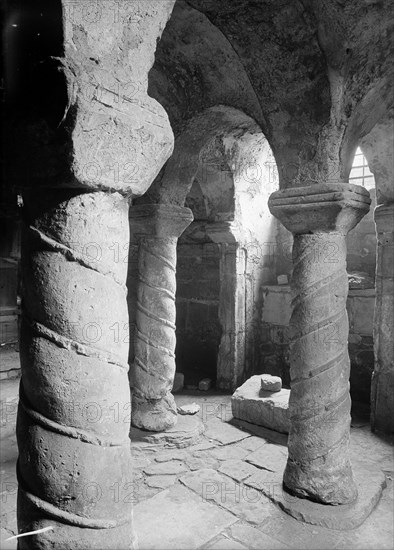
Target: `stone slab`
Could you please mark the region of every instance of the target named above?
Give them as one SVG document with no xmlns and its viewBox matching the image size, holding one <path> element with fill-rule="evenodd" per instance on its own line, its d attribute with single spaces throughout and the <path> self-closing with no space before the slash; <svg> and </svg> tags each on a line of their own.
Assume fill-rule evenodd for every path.
<svg viewBox="0 0 394 550">
<path fill-rule="evenodd" d="M 134 506 L 134 525 L 138 538 L 139 548 L 145 550 L 184 550 L 189 550 L 198 548 L 206 543 L 237 520 L 232 514 L 210 502 L 204 501 L 197 495 L 184 486 L 174 486 Z"/>
<path fill-rule="evenodd" d="M 218 471 L 230 477 L 236 481 L 241 482 L 248 478 L 254 474 L 258 471 L 256 467 L 242 460 L 227 460 L 222 463 Z"/>
<path fill-rule="evenodd" d="M 165 489 L 175 484 L 177 477 L 174 475 L 153 475 L 149 477 L 148 477 L 146 481 L 146 483 L 149 487 L 161 489 Z"/>
<path fill-rule="evenodd" d="M 259 426 L 243 420 L 235 418 L 231 419 L 231 424 L 238 426 L 242 429 L 255 436 L 263 442 L 270 442 L 281 445 L 287 446 L 288 434 L 281 433 L 270 429 L 263 426 Z M 244 440 L 245 445 L 255 443 L 256 437 L 251 437 Z M 241 443 L 237 444 L 241 446 Z"/>
<path fill-rule="evenodd" d="M 209 439 L 213 439 L 225 445 L 236 442 L 249 437 L 250 435 L 246 433 L 240 428 L 234 426 L 217 418 L 211 418 L 207 423 L 206 427 L 205 436 Z"/>
<path fill-rule="evenodd" d="M 258 525 L 262 523 L 264 518 L 276 507 L 263 493 L 239 483 L 212 469 L 207 468 L 202 470 L 197 471 L 186 474 L 180 477 L 181 483 L 197 493 L 203 501 L 214 502 L 219 506 L 228 510 L 241 519 L 253 524 Z"/>
<path fill-rule="evenodd" d="M 261 390 L 261 375 L 254 375 L 235 391 L 231 399 L 232 413 L 235 418 L 272 429 L 285 434 L 289 433 L 290 423 L 288 409 L 288 405 L 290 390 L 284 389 L 274 393 Z"/>
<path fill-rule="evenodd" d="M 260 468 L 271 471 L 283 473 L 287 460 L 287 448 L 282 446 L 269 443 L 267 443 L 245 457 L 246 461 Z"/>
<path fill-rule="evenodd" d="M 154 458 L 155 462 L 167 462 L 171 460 L 176 460 L 180 461 L 184 460 L 187 456 L 190 456 L 183 450 L 179 451 L 173 450 L 167 450 L 163 452 L 158 451 L 160 452 L 155 453 Z"/>
<path fill-rule="evenodd" d="M 199 457 L 192 456 L 187 458 L 186 459 L 186 463 L 187 465 L 192 471 L 207 468 L 217 469 L 219 465 L 218 460 L 217 462 L 214 458 L 208 457 L 203 457 L 199 458 Z"/>
<path fill-rule="evenodd" d="M 272 550 L 283 550 L 290 547 L 281 542 L 251 526 L 243 522 L 238 522 L 230 527 L 229 532 L 233 538 L 240 541 L 245 544 L 248 549 L 253 550 L 260 550 L 265 548 Z"/>
<path fill-rule="evenodd" d="M 248 448 L 244 448 L 240 446 L 230 445 L 226 445 L 224 446 L 218 447 L 214 449 L 209 451 L 210 456 L 216 459 L 221 461 L 236 460 L 241 460 L 245 458 L 250 452 Z M 249 438 L 241 441 L 247 442 Z"/>
<path fill-rule="evenodd" d="M 347 545 L 341 545 L 341 541 L 343 536 L 343 532 L 316 526 L 312 526 L 297 520 L 287 514 L 278 508 L 275 508 L 275 511 L 267 516 L 262 524 L 257 528 L 265 535 L 275 539 L 283 545 L 283 548 L 290 548 L 294 550 L 327 550 L 331 549 L 342 550 L 348 550 Z M 369 548 L 369 550 L 376 550 L 380 546 L 376 545 Z M 359 550 L 367 550 L 367 547 L 361 545 Z M 266 548 L 272 548 L 267 545 Z"/>
<path fill-rule="evenodd" d="M 143 469 L 144 473 L 150 476 L 165 475 L 176 475 L 181 473 L 187 471 L 187 466 L 182 462 L 173 460 L 166 462 L 159 462 L 151 464 L 147 466 Z"/>
<path fill-rule="evenodd" d="M 352 504 L 333 506 L 313 502 L 307 499 L 301 499 L 291 495 L 284 490 L 282 483 L 283 472 L 261 472 L 247 479 L 245 484 L 259 490 L 288 514 L 299 521 L 310 524 L 334 530 L 346 530 L 353 529 L 361 525 L 372 512 L 381 498 L 382 492 L 386 485 L 385 475 L 371 463 L 353 462 L 353 472 L 358 492 L 358 500 Z"/>
<path fill-rule="evenodd" d="M 149 432 L 135 427 L 131 427 L 130 432 L 130 437 L 132 445 L 141 444 L 145 448 L 156 448 L 159 446 L 169 448 L 184 448 L 199 442 L 204 431 L 204 425 L 200 417 L 193 415 L 179 415 L 176 425 L 170 429 L 164 432 Z"/>
<path fill-rule="evenodd" d="M 220 536 L 216 538 L 213 542 L 204 547 L 204 550 L 247 550 L 247 547 L 232 539 L 224 535 L 220 535 Z"/>
</svg>

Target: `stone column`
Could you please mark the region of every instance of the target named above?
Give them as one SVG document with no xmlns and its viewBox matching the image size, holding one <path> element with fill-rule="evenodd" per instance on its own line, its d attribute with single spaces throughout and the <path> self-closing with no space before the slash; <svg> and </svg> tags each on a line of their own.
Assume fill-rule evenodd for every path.
<svg viewBox="0 0 394 550">
<path fill-rule="evenodd" d="M 53 530 L 36 537 L 20 538 L 19 548 L 129 548 L 133 548 L 132 499 L 128 498 L 132 488 L 132 476 L 129 445 L 130 399 L 128 384 L 128 345 L 114 338 L 114 329 L 127 323 L 126 285 L 127 264 L 114 260 L 113 241 L 127 247 L 129 237 L 128 218 L 128 200 L 117 193 L 87 192 L 76 190 L 55 191 L 48 190 L 25 195 L 28 222 L 24 229 L 22 254 L 23 298 L 21 337 L 21 357 L 22 375 L 17 427 L 19 454 L 17 469 L 19 486 L 18 499 L 18 528 L 23 532 L 51 526 Z"/>
<path fill-rule="evenodd" d="M 173 137 L 167 116 L 162 107 L 147 95 L 148 73 L 153 63 L 156 45 L 173 7 L 174 0 L 150 0 L 146 2 L 110 2 L 103 0 L 91 3 L 62 1 L 61 47 L 54 51 L 61 68 L 65 103 L 62 118 L 43 120 L 44 114 L 32 113 L 27 124 L 26 148 L 35 162 L 24 182 L 31 189 L 23 193 L 26 225 L 22 250 L 23 299 L 21 338 L 22 375 L 17 425 L 18 448 L 18 528 L 20 532 L 41 530 L 37 535 L 19 538 L 19 548 L 28 550 L 127 549 L 135 548 L 132 521 L 133 484 L 128 436 L 131 410 L 128 376 L 127 304 L 126 299 L 127 252 L 129 244 L 128 198 L 144 194 L 172 152 Z"/>
<path fill-rule="evenodd" d="M 151 431 L 163 431 L 175 426 L 177 419 L 176 405 L 171 391 L 175 375 L 176 317 L 175 297 L 176 289 L 176 250 L 178 238 L 194 218 L 191 210 L 184 207 L 160 204 L 132 206 L 131 210 L 130 222 L 133 233 L 140 236 L 139 248 L 137 296 L 134 343 L 134 361 L 131 379 L 133 388 L 132 403 L 132 422 L 135 426 Z"/>
<path fill-rule="evenodd" d="M 394 317 L 394 203 L 378 205 L 374 212 L 378 244 L 377 249 L 376 288 L 376 296 L 374 322 L 375 367 L 372 378 L 371 393 L 371 424 L 372 430 L 378 430 L 387 433 L 394 433 L 394 329 L 393 325 Z"/>
<path fill-rule="evenodd" d="M 368 191 L 361 187 L 343 183 L 333 184 L 322 184 L 276 191 L 269 199 L 269 209 L 294 236 L 293 254 L 292 301 L 292 312 L 290 327 L 292 341 L 290 354 L 291 374 L 291 389 L 289 407 L 291 425 L 288 443 L 288 460 L 284 475 L 284 484 L 288 491 L 297 496 L 328 504 L 343 504 L 353 502 L 358 496 L 348 455 L 350 428 L 350 402 L 349 385 L 350 363 L 348 353 L 348 321 L 346 307 L 348 284 L 346 269 L 346 247 L 345 236 L 369 210 L 370 199 Z"/>
</svg>

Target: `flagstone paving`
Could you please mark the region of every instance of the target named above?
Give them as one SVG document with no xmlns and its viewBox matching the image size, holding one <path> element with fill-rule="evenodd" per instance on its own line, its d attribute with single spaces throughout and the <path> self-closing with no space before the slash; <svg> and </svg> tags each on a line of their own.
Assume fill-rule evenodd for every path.
<svg viewBox="0 0 394 550">
<path fill-rule="evenodd" d="M 284 468 L 287 451 L 284 436 L 265 429 L 241 423 L 240 427 L 233 424 L 231 417 L 230 396 L 203 392 L 185 392 L 176 396 L 178 406 L 196 402 L 200 407 L 199 416 L 205 425 L 205 431 L 199 442 L 189 447 L 181 449 L 157 445 L 132 442 L 133 466 L 133 483 L 128 497 L 134 500 L 134 519 L 140 550 L 191 549 L 207 550 L 300 549 L 327 549 L 394 550 L 393 515 L 394 500 L 393 491 L 393 442 L 370 433 L 368 424 L 353 423 L 350 455 L 368 464 L 372 471 L 378 469 L 385 471 L 387 486 L 377 507 L 359 528 L 348 531 L 336 531 L 299 522 L 281 510 L 268 498 L 267 491 L 270 481 L 277 483 L 275 473 Z M 1 550 L 16 549 L 16 540 L 5 542 L 6 538 L 16 533 L 16 486 L 15 470 L 16 452 L 15 437 L 7 427 L 7 435 L 1 439 Z"/>
</svg>

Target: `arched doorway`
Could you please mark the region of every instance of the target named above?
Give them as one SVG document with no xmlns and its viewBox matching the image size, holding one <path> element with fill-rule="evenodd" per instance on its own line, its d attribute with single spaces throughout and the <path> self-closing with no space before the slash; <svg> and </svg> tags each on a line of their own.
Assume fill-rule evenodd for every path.
<svg viewBox="0 0 394 550">
<path fill-rule="evenodd" d="M 176 353 L 177 369 L 185 375 L 186 384 L 195 385 L 204 377 L 211 378 L 219 389 L 233 390 L 259 367 L 260 321 L 262 302 L 260 287 L 270 276 L 272 257 L 266 253 L 266 244 L 270 242 L 272 217 L 267 208 L 268 195 L 277 187 L 274 168 L 275 162 L 267 140 L 254 120 L 234 108 L 218 106 L 206 111 L 191 121 L 186 129 L 176 141 L 174 153 L 167 165 L 156 192 L 162 202 L 188 206 L 194 214 L 194 220 L 178 240 L 177 287 L 177 344 Z"/>
</svg>

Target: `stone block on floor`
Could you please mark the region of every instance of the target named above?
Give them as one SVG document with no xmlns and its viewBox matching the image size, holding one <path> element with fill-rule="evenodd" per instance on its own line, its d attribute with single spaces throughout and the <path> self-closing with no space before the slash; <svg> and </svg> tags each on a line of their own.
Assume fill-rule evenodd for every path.
<svg viewBox="0 0 394 550">
<path fill-rule="evenodd" d="M 274 393 L 261 390 L 261 375 L 254 375 L 235 391 L 231 399 L 232 413 L 235 418 L 272 429 L 282 433 L 288 433 L 290 425 L 288 409 L 288 405 L 290 390 L 284 389 Z"/>
</svg>

